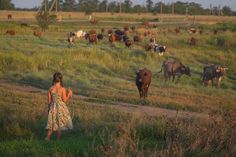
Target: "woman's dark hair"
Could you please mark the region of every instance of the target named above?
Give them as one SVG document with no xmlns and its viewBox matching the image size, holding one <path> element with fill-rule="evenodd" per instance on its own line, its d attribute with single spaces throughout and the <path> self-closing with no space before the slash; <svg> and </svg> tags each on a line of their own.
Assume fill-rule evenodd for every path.
<svg viewBox="0 0 236 157">
<path fill-rule="evenodd" d="M 58 82 L 60 82 L 61 86 L 63 86 L 63 82 L 62 81 L 63 77 L 61 73 L 60 72 L 56 72 L 55 74 L 54 72 L 53 79 L 52 85 L 53 83 L 53 85 Z"/>
</svg>

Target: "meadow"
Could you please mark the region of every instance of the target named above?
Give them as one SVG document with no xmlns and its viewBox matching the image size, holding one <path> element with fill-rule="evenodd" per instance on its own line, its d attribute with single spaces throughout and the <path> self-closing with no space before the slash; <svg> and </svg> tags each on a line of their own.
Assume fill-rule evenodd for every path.
<svg viewBox="0 0 236 157">
<path fill-rule="evenodd" d="M 1 100 L 0 115 L 0 156 L 102 156 L 164 156 L 197 156 L 201 157 L 206 156 L 235 156 L 236 152 L 235 118 L 236 84 L 236 39 L 236 24 L 228 22 L 209 25 L 207 19 L 205 24 L 194 24 L 203 30 L 203 34 L 188 34 L 187 29 L 190 25 L 181 25 L 181 32 L 177 35 L 173 30 L 179 25 L 161 25 L 150 30 L 158 43 L 168 46 L 168 52 L 161 56 L 153 52 L 146 52 L 144 48 L 150 37 L 143 38 L 142 43 L 134 44 L 130 50 L 121 42 L 117 42 L 111 45 L 106 38 L 96 44 L 90 44 L 84 39 L 77 39 L 71 48 L 67 48 L 66 33 L 71 31 L 96 29 L 99 33 L 101 28 L 109 29 L 114 28 L 122 28 L 128 24 L 122 23 L 100 23 L 93 25 L 86 21 L 57 23 L 51 25 L 41 38 L 33 37 L 33 30 L 38 28 L 36 23 L 32 21 L 28 27 L 21 26 L 19 21 L 0 22 L 0 80 L 7 80 L 13 84 L 17 84 L 23 87 L 29 85 L 41 89 L 45 92 L 34 92 L 16 90 L 0 85 L 0 96 Z M 44 142 L 47 105 L 45 91 L 51 86 L 52 74 L 56 71 L 62 71 L 64 78 L 64 84 L 71 87 L 75 95 L 68 105 L 72 114 L 74 127 L 72 131 L 66 132 L 61 141 L 53 140 L 49 142 Z M 157 72 L 161 69 L 162 62 L 169 58 L 177 58 L 190 67 L 192 73 L 191 77 L 183 76 L 178 83 L 169 82 L 165 83 L 162 74 Z M 201 79 L 202 67 L 208 63 L 220 64 L 229 68 L 220 88 L 203 86 Z M 120 103 L 131 104 L 172 110 L 177 115 L 167 116 L 153 116 L 131 113 L 113 108 Z M 150 69 L 153 74 L 148 100 L 140 100 L 135 84 L 135 71 L 144 67 Z M 15 36 L 4 35 L 7 29 L 13 29 L 18 32 Z M 192 36 L 197 39 L 197 45 L 191 46 L 187 43 Z M 191 118 L 181 118 L 179 111 L 187 111 Z M 200 119 L 192 116 L 195 112 L 206 116 Z M 218 35 L 213 34 L 214 29 L 218 29 Z M 129 37 L 133 36 L 135 32 L 130 31 Z M 140 28 L 141 32 L 146 30 Z"/>
</svg>

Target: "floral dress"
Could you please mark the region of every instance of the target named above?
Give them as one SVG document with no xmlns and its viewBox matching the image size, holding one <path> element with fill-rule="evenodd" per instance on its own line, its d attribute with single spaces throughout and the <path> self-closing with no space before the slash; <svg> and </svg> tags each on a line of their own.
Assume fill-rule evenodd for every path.
<svg viewBox="0 0 236 157">
<path fill-rule="evenodd" d="M 60 95 L 57 93 L 51 92 L 51 101 L 48 115 L 48 119 L 46 129 L 54 131 L 59 131 L 64 130 L 71 129 L 73 128 L 72 121 L 69 111 L 66 105 L 62 100 L 61 95 Z"/>
</svg>

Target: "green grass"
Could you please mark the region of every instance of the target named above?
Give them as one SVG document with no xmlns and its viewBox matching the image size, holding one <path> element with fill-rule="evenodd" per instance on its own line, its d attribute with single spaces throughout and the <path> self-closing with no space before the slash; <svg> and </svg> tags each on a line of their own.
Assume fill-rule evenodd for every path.
<svg viewBox="0 0 236 157">
<path fill-rule="evenodd" d="M 71 86 L 75 94 L 87 96 L 86 100 L 73 100 L 68 104 L 73 118 L 74 129 L 66 133 L 61 141 L 56 141 L 54 136 L 52 141 L 48 143 L 44 142 L 46 117 L 46 95 L 14 91 L 0 87 L 0 156 L 120 156 L 124 153 L 128 156 L 134 156 L 138 153 L 144 156 L 151 156 L 155 154 L 170 156 L 192 156 L 222 156 L 234 150 L 230 144 L 235 138 L 232 133 L 233 129 L 230 125 L 233 121 L 228 112 L 235 108 L 236 92 L 236 69 L 236 52 L 235 32 L 231 32 L 234 26 L 229 24 L 230 28 L 227 32 L 220 31 L 218 35 L 213 35 L 212 31 L 217 25 L 210 28 L 204 26 L 204 34 L 189 35 L 186 30 L 182 29 L 180 34 L 170 33 L 161 33 L 155 34 L 158 43 L 167 45 L 169 53 L 161 57 L 154 53 L 144 51 L 144 47 L 149 38 L 144 39 L 142 43 L 135 45 L 130 49 L 125 48 L 124 43 L 109 44 L 107 39 L 96 44 L 89 44 L 83 39 L 76 41 L 72 48 L 67 47 L 66 32 L 81 29 L 96 29 L 98 33 L 102 27 L 109 28 L 117 27 L 122 29 L 124 24 L 112 24 L 108 26 L 101 23 L 94 25 L 82 22 L 73 24 L 63 23 L 56 25 L 52 25 L 42 38 L 36 38 L 32 34 L 35 24 L 31 22 L 31 27 L 20 27 L 16 22 L 0 22 L 0 78 L 45 89 L 51 86 L 52 76 L 55 71 L 61 71 L 64 76 L 63 80 L 66 87 Z M 225 118 L 219 122 L 214 120 L 215 116 L 211 117 L 213 122 L 209 124 L 196 120 L 187 119 L 174 121 L 167 118 L 141 117 L 119 112 L 108 105 L 115 105 L 122 102 L 165 108 L 175 110 L 181 110 L 212 114 Z M 186 65 L 190 66 L 192 73 L 192 77 L 183 76 L 178 83 L 164 83 L 162 74 L 158 73 L 164 60 L 171 57 L 178 58 Z M 207 63 L 220 64 L 229 67 L 221 88 L 203 86 L 200 80 L 203 65 Z M 148 99 L 140 101 L 135 84 L 135 71 L 144 67 L 151 69 L 153 76 Z M 12 37 L 4 34 L 7 29 L 13 29 L 17 31 L 17 35 Z M 188 41 L 193 35 L 198 41 L 196 46 L 189 46 Z M 93 103 L 106 105 L 104 107 L 94 106 Z M 215 145 L 221 142 L 225 142 L 223 147 Z M 163 31 L 165 27 L 159 27 L 157 31 Z M 218 40 L 225 40 L 219 44 Z M 130 33 L 130 38 L 135 34 Z M 173 29 L 176 27 L 167 27 Z"/>
</svg>

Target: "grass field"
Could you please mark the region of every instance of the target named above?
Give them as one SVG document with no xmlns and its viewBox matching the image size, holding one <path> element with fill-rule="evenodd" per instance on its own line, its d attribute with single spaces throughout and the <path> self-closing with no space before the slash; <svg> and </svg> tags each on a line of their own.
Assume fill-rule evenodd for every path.
<svg viewBox="0 0 236 157">
<path fill-rule="evenodd" d="M 120 156 L 190 156 L 206 157 L 211 156 L 232 156 L 236 153 L 235 140 L 235 128 L 236 74 L 236 36 L 236 23 L 220 23 L 213 25 L 197 24 L 195 25 L 203 29 L 203 34 L 189 34 L 184 26 L 178 36 L 173 32 L 168 32 L 167 28 L 172 30 L 179 25 L 167 26 L 163 25 L 151 30 L 158 43 L 166 45 L 168 49 L 168 53 L 161 57 L 152 52 L 145 52 L 144 47 L 148 42 L 148 38 L 144 38 L 142 42 L 134 45 L 131 49 L 126 48 L 122 42 L 109 45 L 107 37 L 96 44 L 90 44 L 83 39 L 77 40 L 71 48 L 67 48 L 66 33 L 70 31 L 96 29 L 99 33 L 101 28 L 123 28 L 125 24 L 110 23 L 112 24 L 100 23 L 93 25 L 87 22 L 59 23 L 53 24 L 44 34 L 42 38 L 33 37 L 33 29 L 37 28 L 36 23 L 31 22 L 29 27 L 21 27 L 18 21 L 0 22 L 0 79 L 16 83 L 29 85 L 46 90 L 50 87 L 52 74 L 56 71 L 61 71 L 64 76 L 64 84 L 71 87 L 76 95 L 81 95 L 70 100 L 69 107 L 73 115 L 73 123 L 75 127 L 72 131 L 65 133 L 61 141 L 52 140 L 48 143 L 44 141 L 46 118 L 46 94 L 17 91 L 0 87 L 1 108 L 0 130 L 0 156 Z M 142 116 L 116 110 L 111 106 L 117 102 L 157 107 L 173 110 L 183 110 L 192 113 L 201 113 L 210 116 L 205 121 L 193 118 L 187 119 L 177 118 Z M 164 83 L 162 75 L 159 71 L 162 63 L 166 58 L 177 58 L 190 67 L 192 72 L 192 77 L 183 76 L 178 83 Z M 203 66 L 208 63 L 220 64 L 229 68 L 220 89 L 214 87 L 204 87 L 200 79 Z M 140 100 L 135 84 L 135 72 L 142 67 L 148 67 L 153 74 L 148 100 Z M 197 45 L 191 47 L 187 42 L 193 35 L 197 40 Z M 18 32 L 15 36 L 4 35 L 7 29 L 13 29 Z M 213 29 L 219 30 L 217 35 L 213 35 Z M 85 101 L 79 96 L 84 96 L 90 99 Z M 93 106 L 95 102 L 104 106 Z M 129 36 L 131 37 L 136 33 L 130 32 Z M 140 32 L 145 31 L 140 28 Z"/>
</svg>

